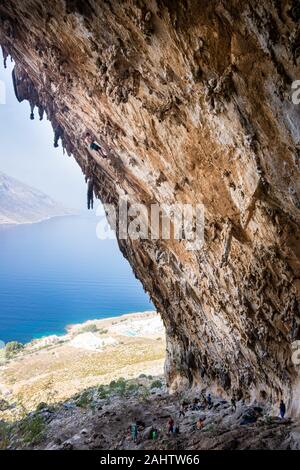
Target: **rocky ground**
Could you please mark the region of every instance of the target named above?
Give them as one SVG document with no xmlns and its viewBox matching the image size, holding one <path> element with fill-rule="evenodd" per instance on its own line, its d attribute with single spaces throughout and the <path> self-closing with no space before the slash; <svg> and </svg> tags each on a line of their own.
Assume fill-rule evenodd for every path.
<svg viewBox="0 0 300 470">
<path fill-rule="evenodd" d="M 163 379 L 146 376 L 142 374 L 139 378 L 130 380 L 119 379 L 106 386 L 101 385 L 84 391 L 66 402 L 51 406 L 41 403 L 38 409 L 17 422 L 9 425 L 2 422 L 0 427 L 1 449 L 47 449 L 51 450 L 102 449 L 160 449 L 164 450 L 197 449 L 300 449 L 300 423 L 272 416 L 266 406 L 257 403 L 250 405 L 238 401 L 236 411 L 232 410 L 230 403 L 217 397 L 213 397 L 213 405 L 211 409 L 199 402 L 193 411 L 194 395 L 171 396 L 167 393 Z M 138 422 L 138 442 L 134 443 L 127 429 L 136 418 Z M 167 422 L 171 415 L 179 429 L 179 434 L 169 435 L 167 431 Z M 183 400 L 188 406 L 184 417 L 179 418 L 179 407 Z M 154 440 L 149 439 L 150 431 L 155 427 L 158 431 L 158 438 Z M 195 424 L 200 417 L 203 421 L 203 428 L 199 431 Z"/>
<path fill-rule="evenodd" d="M 31 342 L 10 358 L 0 357 L 0 449 L 192 449 L 300 449 L 300 421 L 280 420 L 276 415 L 278 409 L 266 399 L 263 403 L 238 401 L 236 411 L 232 410 L 231 404 L 216 394 L 213 398 L 213 405 L 209 410 L 203 394 L 196 390 L 169 395 L 162 373 L 165 347 L 165 338 L 160 318 L 154 311 L 141 314 L 132 314 L 104 320 L 93 320 L 69 327 L 66 335 L 47 337 Z M 138 423 L 138 442 L 134 443 L 128 431 L 129 426 L 136 418 Z M 179 434 L 169 435 L 167 431 L 167 422 L 171 415 L 179 429 Z M 158 435 L 156 440 L 150 440 L 150 430 L 157 428 Z M 178 417 L 181 404 L 185 405 L 185 416 Z M 200 418 L 203 422 L 203 427 L 200 431 L 195 425 Z M 210 390 L 206 389 L 203 393 L 208 394 Z"/>
</svg>

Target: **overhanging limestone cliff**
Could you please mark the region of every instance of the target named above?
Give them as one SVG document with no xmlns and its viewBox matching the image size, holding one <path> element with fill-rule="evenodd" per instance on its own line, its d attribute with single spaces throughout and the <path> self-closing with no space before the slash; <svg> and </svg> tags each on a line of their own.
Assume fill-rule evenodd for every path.
<svg viewBox="0 0 300 470">
<path fill-rule="evenodd" d="M 11 55 L 16 64 L 14 79 L 18 100 L 29 99 L 33 111 L 37 105 L 41 118 L 44 109 L 53 125 L 56 140 L 60 138 L 68 154 L 73 154 L 86 175 L 93 173 L 97 194 L 102 201 L 117 204 L 119 196 L 126 194 L 132 203 L 203 203 L 205 207 L 205 245 L 201 251 L 188 251 L 185 241 L 119 240 L 120 248 L 162 315 L 168 336 L 166 371 L 168 382 L 174 388 L 184 382 L 209 387 L 225 393 L 233 390 L 239 395 L 277 400 L 281 394 L 297 403 L 298 375 L 291 359 L 293 341 L 299 338 L 300 248 L 299 240 L 300 206 L 300 107 L 291 102 L 292 82 L 299 77 L 300 45 L 300 10 L 296 1 L 272 0 L 260 1 L 168 0 L 131 1 L 61 0 L 6 0 L 0 2 L 0 40 L 5 56 Z M 108 156 L 104 158 L 87 149 L 83 137 L 87 130 L 93 134 Z"/>
</svg>

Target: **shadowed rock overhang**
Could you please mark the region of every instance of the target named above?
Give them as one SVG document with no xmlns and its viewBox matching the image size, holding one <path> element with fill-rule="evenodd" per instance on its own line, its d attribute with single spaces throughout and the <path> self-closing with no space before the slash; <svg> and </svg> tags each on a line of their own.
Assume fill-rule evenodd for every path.
<svg viewBox="0 0 300 470">
<path fill-rule="evenodd" d="M 267 398 L 274 401 L 283 395 L 292 402 L 297 413 L 298 372 L 292 360 L 292 345 L 299 335 L 300 250 L 299 237 L 300 207 L 300 107 L 292 102 L 292 82 L 299 78 L 300 44 L 300 10 L 297 1 L 213 0 L 149 1 L 0 0 L 0 41 L 5 59 L 10 55 L 16 63 L 13 79 L 18 101 L 29 100 L 32 114 L 37 109 L 41 118 L 45 111 L 53 126 L 56 142 L 59 138 L 68 154 L 73 155 L 86 175 L 94 175 L 96 193 L 102 202 L 117 204 L 120 195 L 127 195 L 130 203 L 203 203 L 205 208 L 205 242 L 202 251 L 188 251 L 185 241 L 151 240 L 119 240 L 120 248 L 161 314 L 167 331 L 166 377 L 172 389 L 186 384 L 206 386 L 221 393 L 236 392 L 238 396 Z M 82 138 L 87 130 L 91 133 L 107 155 L 107 159 L 88 149 Z"/>
</svg>

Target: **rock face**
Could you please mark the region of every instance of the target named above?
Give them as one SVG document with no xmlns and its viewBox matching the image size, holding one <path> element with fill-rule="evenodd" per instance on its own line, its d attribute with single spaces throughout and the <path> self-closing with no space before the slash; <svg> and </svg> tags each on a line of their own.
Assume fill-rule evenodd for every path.
<svg viewBox="0 0 300 470">
<path fill-rule="evenodd" d="M 205 208 L 205 242 L 202 250 L 188 251 L 186 241 L 166 240 L 119 240 L 120 248 L 153 300 L 164 321 L 168 337 L 166 371 L 168 384 L 174 389 L 183 384 L 207 386 L 225 394 L 235 391 L 238 396 L 267 398 L 275 402 L 282 395 L 297 408 L 297 372 L 291 359 L 293 342 L 299 338 L 300 249 L 299 238 L 300 206 L 300 120 L 299 107 L 292 102 L 292 81 L 297 79 L 300 51 L 300 10 L 297 1 L 272 0 L 260 1 L 168 0 L 128 1 L 64 0 L 7 0 L 0 2 L 0 40 L 5 58 L 10 54 L 16 63 L 13 79 L 18 99 L 29 99 L 32 109 L 45 110 L 53 125 L 56 141 L 60 138 L 68 154 L 73 154 L 86 175 L 94 175 L 96 193 L 103 202 L 117 205 L 119 197 L 126 194 L 130 204 L 172 203 L 203 203 Z M 88 130 L 101 146 L 107 158 L 87 147 L 83 138 Z"/>
</svg>

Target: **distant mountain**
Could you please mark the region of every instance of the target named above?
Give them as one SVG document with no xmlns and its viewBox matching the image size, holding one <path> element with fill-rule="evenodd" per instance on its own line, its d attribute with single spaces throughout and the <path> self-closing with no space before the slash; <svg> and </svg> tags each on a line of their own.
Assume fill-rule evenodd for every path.
<svg viewBox="0 0 300 470">
<path fill-rule="evenodd" d="M 61 204 L 55 201 L 42 192 L 27 185 L 1 172 L 0 173 L 0 224 L 15 224 L 34 223 L 57 216 L 71 215 L 75 213 L 74 211 L 67 209 Z"/>
</svg>

